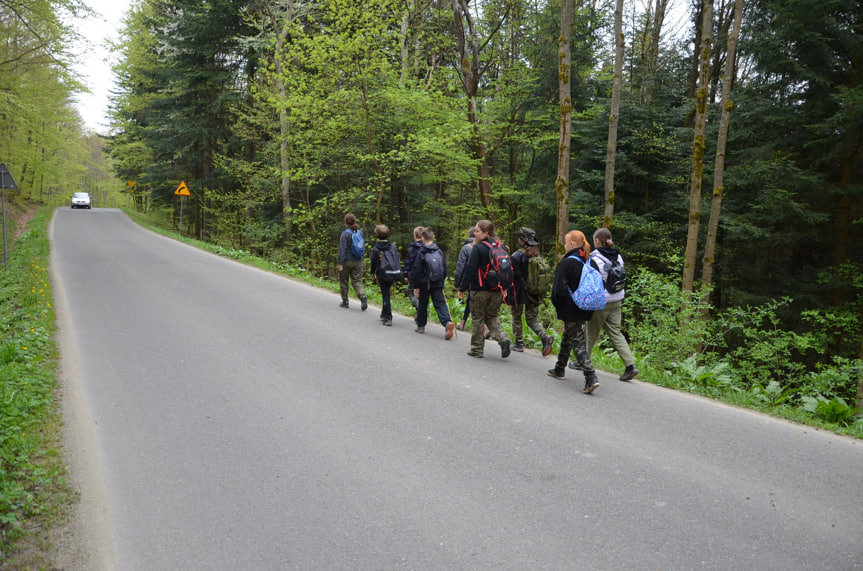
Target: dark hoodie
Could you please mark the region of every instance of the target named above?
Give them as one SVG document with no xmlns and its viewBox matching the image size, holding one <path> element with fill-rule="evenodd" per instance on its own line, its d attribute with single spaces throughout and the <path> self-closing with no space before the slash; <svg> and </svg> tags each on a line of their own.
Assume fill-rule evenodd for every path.
<svg viewBox="0 0 863 571">
<path fill-rule="evenodd" d="M 376 273 L 380 265 L 382 251 L 386 251 L 397 246 L 388 241 L 390 240 L 378 240 L 373 248 L 370 256 L 371 260 L 371 268 L 370 272 L 372 276 L 376 276 Z"/>
<path fill-rule="evenodd" d="M 428 279 L 424 257 L 428 252 L 440 251 L 439 246 L 435 243 L 427 245 L 422 244 L 417 253 L 413 266 L 413 271 L 410 277 L 410 288 L 444 288 L 444 279 L 430 283 Z M 444 260 L 444 270 L 446 267 L 445 258 L 441 250 L 441 254 Z"/>
<path fill-rule="evenodd" d="M 552 303 L 556 309 L 558 319 L 565 321 L 589 321 L 594 312 L 580 309 L 571 298 L 570 290 L 575 292 L 580 282 L 583 264 L 577 260 L 569 258 L 574 255 L 584 260 L 583 252 L 579 247 L 566 253 L 565 257 L 561 259 L 556 268 L 551 296 Z"/>
</svg>

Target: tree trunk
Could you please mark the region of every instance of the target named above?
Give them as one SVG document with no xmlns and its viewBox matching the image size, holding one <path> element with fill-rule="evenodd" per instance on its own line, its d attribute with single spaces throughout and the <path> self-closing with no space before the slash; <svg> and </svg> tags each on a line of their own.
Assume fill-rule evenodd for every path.
<svg viewBox="0 0 863 571">
<path fill-rule="evenodd" d="M 728 37 L 728 42 L 725 68 L 722 83 L 722 109 L 716 151 L 713 194 L 703 261 L 702 284 L 708 290 L 707 297 L 707 302 L 711 301 L 709 290 L 712 283 L 715 260 L 715 251 L 720 214 L 724 191 L 724 180 L 725 156 L 730 119 L 734 106 L 731 95 L 735 77 L 736 46 L 740 31 L 742 18 L 743 0 L 735 0 L 732 29 Z"/>
<path fill-rule="evenodd" d="M 858 379 L 857 398 L 856 407 L 858 410 L 858 415 L 863 416 L 863 377 Z M 863 362 L 863 343 L 862 341 L 858 358 Z"/>
<path fill-rule="evenodd" d="M 292 223 L 291 216 L 292 208 L 290 196 L 290 162 L 288 140 L 288 115 L 286 106 L 287 96 L 287 90 L 284 82 L 282 58 L 285 54 L 285 46 L 289 32 L 290 26 L 294 18 L 294 6 L 293 0 L 288 0 L 285 9 L 284 20 L 279 29 L 280 21 L 269 2 L 263 2 L 262 7 L 267 16 L 274 31 L 279 30 L 276 35 L 276 44 L 273 56 L 276 79 L 276 88 L 279 105 L 281 197 L 282 201 L 283 237 L 286 245 L 290 244 Z"/>
<path fill-rule="evenodd" d="M 480 68 L 480 51 L 477 33 L 466 0 L 453 0 L 455 31 L 464 90 L 467 97 L 468 106 L 467 117 L 471 128 L 474 157 L 477 161 L 478 179 L 478 187 L 480 203 L 488 210 L 491 205 L 491 192 L 488 168 L 488 159 L 486 146 L 483 141 L 479 122 L 477 98 L 481 73 Z"/>
<path fill-rule="evenodd" d="M 694 4 L 695 11 L 693 19 L 695 26 L 694 50 L 691 70 L 689 75 L 688 98 L 695 98 L 699 75 L 700 47 L 702 44 L 703 18 L 704 5 L 696 1 Z M 686 122 L 687 127 L 690 123 L 691 117 L 687 117 Z"/>
<path fill-rule="evenodd" d="M 605 176 L 605 199 L 603 227 L 611 228 L 613 224 L 614 204 L 615 200 L 614 181 L 616 154 L 616 147 L 619 119 L 624 51 L 624 38 L 622 24 L 623 0 L 617 0 L 615 15 L 615 44 L 616 42 L 613 86 L 609 122 Z"/>
<path fill-rule="evenodd" d="M 693 289 L 698 246 L 698 242 L 701 211 L 702 180 L 705 149 L 705 139 L 709 74 L 710 70 L 710 56 L 712 40 L 713 0 L 703 0 L 701 42 L 699 49 L 700 64 L 699 85 L 696 96 L 695 128 L 692 149 L 692 167 L 690 181 L 690 202 L 687 239 L 684 260 L 682 291 L 690 294 Z"/>
<path fill-rule="evenodd" d="M 646 71 L 647 75 L 646 80 L 643 86 L 645 102 L 646 106 L 652 106 L 655 100 L 656 84 L 656 75 L 658 70 L 659 48 L 662 29 L 667 11 L 668 0 L 657 0 L 654 12 L 652 15 L 648 13 L 646 20 L 649 28 L 646 32 L 645 37 L 647 42 L 646 53 Z"/>
<path fill-rule="evenodd" d="M 568 231 L 569 217 L 569 183 L 572 111 L 571 88 L 571 23 L 573 8 L 573 0 L 562 0 L 561 7 L 561 33 L 559 37 L 558 55 L 559 59 L 559 94 L 560 116 L 560 133 L 558 159 L 558 171 L 555 183 L 557 214 L 557 238 L 556 251 L 558 260 L 565 254 L 564 237 Z"/>
</svg>

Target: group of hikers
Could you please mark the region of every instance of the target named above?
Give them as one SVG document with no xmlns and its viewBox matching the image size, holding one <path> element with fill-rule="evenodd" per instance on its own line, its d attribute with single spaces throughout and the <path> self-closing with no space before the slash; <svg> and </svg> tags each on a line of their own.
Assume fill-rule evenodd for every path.
<svg viewBox="0 0 863 571">
<path fill-rule="evenodd" d="M 539 308 L 549 292 L 557 316 L 564 324 L 557 361 L 547 374 L 556 379 L 564 379 L 567 368 L 583 372 L 585 381 L 583 392 L 590 395 L 600 386 L 590 355 L 601 331 L 605 331 L 625 366 L 620 381 L 632 380 L 638 373 L 632 353 L 621 331 L 621 307 L 625 292 L 625 274 L 622 255 L 614 245 L 610 230 L 601 227 L 593 235 L 593 251 L 583 232 L 574 229 L 564 236 L 566 253 L 552 273 L 550 266 L 540 253 L 535 231 L 524 226 L 516 233 L 519 249 L 511 253 L 496 236 L 494 225 L 490 220 L 481 220 L 471 227 L 458 256 L 454 280 L 459 299 L 465 300 L 464 315 L 458 323 L 452 320 L 444 293 L 447 263 L 431 228 L 416 227 L 403 265 L 396 245 L 389 241 L 390 229 L 384 225 L 376 225 L 375 232 L 377 240 L 370 254 L 372 280 L 379 285 L 382 299 L 380 319 L 384 326 L 392 326 L 391 289 L 395 283 L 406 283 L 409 298 L 416 309 L 415 333 L 424 334 L 428 319 L 429 299 L 449 341 L 457 330 L 465 330 L 468 317 L 473 321 L 469 356 L 482 359 L 487 339 L 499 343 L 502 358 L 508 358 L 512 351 L 524 352 L 523 319 L 542 342 L 542 356 L 551 354 L 554 339 L 539 322 Z M 349 308 L 349 285 L 353 288 L 364 312 L 369 307 L 363 284 L 365 241 L 354 214 L 349 212 L 344 218 L 345 228 L 340 237 L 337 260 L 342 308 Z M 595 291 L 590 295 L 602 297 L 594 305 L 580 298 L 590 285 L 579 287 L 594 270 L 602 292 Z M 499 315 L 503 303 L 511 308 L 514 344 L 502 327 Z"/>
</svg>

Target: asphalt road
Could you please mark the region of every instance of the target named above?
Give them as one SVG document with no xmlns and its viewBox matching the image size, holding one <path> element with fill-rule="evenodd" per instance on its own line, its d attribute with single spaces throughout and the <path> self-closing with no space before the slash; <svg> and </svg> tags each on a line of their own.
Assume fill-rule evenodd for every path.
<svg viewBox="0 0 863 571">
<path fill-rule="evenodd" d="M 117 210 L 72 211 L 61 207 L 52 222 L 52 249 L 67 390 L 81 394 L 87 447 L 96 469 L 86 480 L 102 492 L 82 495 L 83 504 L 101 495 L 106 505 L 101 536 L 91 547 L 111 554 L 98 559 L 103 567 L 122 570 L 317 569 L 863 569 L 863 443 L 638 382 L 623 383 L 603 373 L 595 395 L 582 395 L 580 374 L 559 382 L 545 375 L 553 360 L 531 351 L 502 360 L 496 346 L 488 346 L 484 360 L 469 358 L 466 333 L 446 343 L 438 325 L 417 336 L 411 319 L 397 317 L 392 328 L 379 326 L 378 307 L 341 309 L 337 295 L 219 258 L 141 229 Z"/>
</svg>

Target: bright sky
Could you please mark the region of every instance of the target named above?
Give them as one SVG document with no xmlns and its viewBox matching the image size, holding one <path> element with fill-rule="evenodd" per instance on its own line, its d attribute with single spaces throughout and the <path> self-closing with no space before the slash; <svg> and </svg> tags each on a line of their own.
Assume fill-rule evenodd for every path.
<svg viewBox="0 0 863 571">
<path fill-rule="evenodd" d="M 118 39 L 121 21 L 130 7 L 131 0 L 83 0 L 87 5 L 99 14 L 97 18 L 83 22 L 78 22 L 77 27 L 86 40 L 85 45 L 77 47 L 80 62 L 76 69 L 91 92 L 79 94 L 77 107 L 86 128 L 106 135 L 108 131 L 107 113 L 109 104 L 109 93 L 114 87 L 114 80 L 111 68 L 110 55 L 105 41 Z"/>
</svg>

